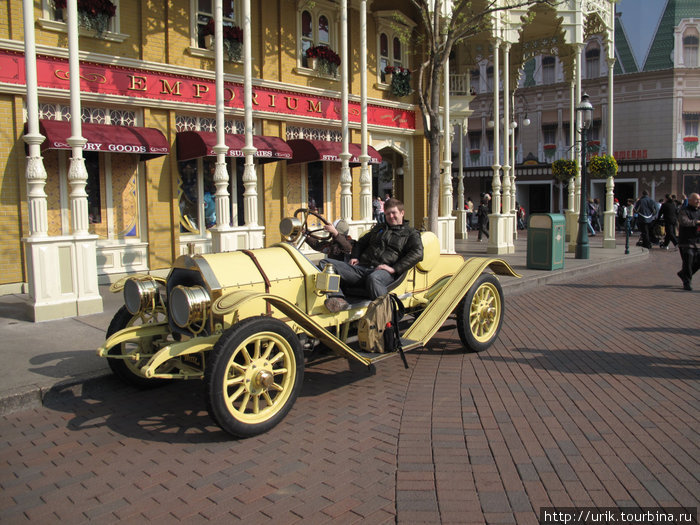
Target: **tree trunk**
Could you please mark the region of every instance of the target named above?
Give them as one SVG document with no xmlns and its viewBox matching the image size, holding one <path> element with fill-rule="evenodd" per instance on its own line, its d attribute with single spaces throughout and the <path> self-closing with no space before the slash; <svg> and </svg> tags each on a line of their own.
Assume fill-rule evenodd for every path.
<svg viewBox="0 0 700 525">
<path fill-rule="evenodd" d="M 429 140 L 429 152 L 430 156 L 429 167 L 430 167 L 429 180 L 428 223 L 427 228 L 438 236 L 438 223 L 440 196 L 440 137 L 439 133 L 431 133 Z M 434 129 L 438 129 L 439 125 L 439 121 L 435 118 L 436 122 L 432 123 Z"/>
</svg>

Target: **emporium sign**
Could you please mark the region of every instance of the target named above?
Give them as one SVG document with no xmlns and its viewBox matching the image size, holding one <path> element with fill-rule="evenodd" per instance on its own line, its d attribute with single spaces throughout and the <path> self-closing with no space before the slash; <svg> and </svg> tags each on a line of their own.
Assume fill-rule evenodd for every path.
<svg viewBox="0 0 700 525">
<path fill-rule="evenodd" d="M 80 62 L 80 87 L 82 92 L 182 103 L 199 104 L 216 107 L 215 80 L 104 64 Z M 305 94 L 260 86 L 253 86 L 252 99 L 254 111 L 282 115 L 291 115 L 341 121 L 341 100 L 335 98 Z M 37 55 L 37 75 L 39 87 L 69 90 L 69 65 L 66 59 Z M 368 104 L 367 117 L 368 124 L 400 129 L 415 130 L 416 116 L 414 111 Z M 25 63 L 23 54 L 0 50 L 0 82 L 25 85 Z M 225 107 L 244 109 L 243 84 L 226 82 L 224 86 Z M 348 102 L 348 119 L 352 122 L 360 122 L 360 103 Z"/>
</svg>

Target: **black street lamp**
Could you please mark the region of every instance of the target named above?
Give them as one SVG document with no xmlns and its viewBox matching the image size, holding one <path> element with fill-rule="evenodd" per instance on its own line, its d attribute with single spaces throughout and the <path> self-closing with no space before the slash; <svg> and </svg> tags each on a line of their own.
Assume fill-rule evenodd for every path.
<svg viewBox="0 0 700 525">
<path fill-rule="evenodd" d="M 591 127 L 592 119 L 593 107 L 587 94 L 583 94 L 580 103 L 576 109 L 581 137 L 581 182 L 580 203 L 579 220 L 577 240 L 575 251 L 575 259 L 590 259 L 590 250 L 588 234 L 587 189 L 587 167 L 586 163 L 587 143 L 587 130 Z"/>
</svg>

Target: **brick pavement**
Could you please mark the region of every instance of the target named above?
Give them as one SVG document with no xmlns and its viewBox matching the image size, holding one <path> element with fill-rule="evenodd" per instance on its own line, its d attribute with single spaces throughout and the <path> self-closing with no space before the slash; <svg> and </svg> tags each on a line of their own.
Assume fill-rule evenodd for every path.
<svg viewBox="0 0 700 525">
<path fill-rule="evenodd" d="M 678 254 L 655 251 L 647 261 L 576 281 L 553 284 L 507 297 L 506 321 L 497 344 L 482 354 L 462 354 L 454 322 L 449 320 L 425 349 L 408 354 L 410 368 L 405 370 L 398 359 L 380 363 L 375 374 L 351 372 L 343 359 L 320 359 L 307 368 L 302 395 L 284 422 L 267 434 L 243 441 L 232 440 L 209 421 L 200 383 L 176 383 L 157 390 L 138 391 L 109 378 L 54 390 L 44 401 L 47 406 L 3 416 L 0 434 L 0 523 L 51 523 L 176 521 L 228 523 L 236 519 L 259 523 L 273 519 L 281 523 L 535 523 L 542 506 L 698 506 L 700 324 L 698 318 L 699 292 L 682 292 L 677 276 Z"/>
</svg>

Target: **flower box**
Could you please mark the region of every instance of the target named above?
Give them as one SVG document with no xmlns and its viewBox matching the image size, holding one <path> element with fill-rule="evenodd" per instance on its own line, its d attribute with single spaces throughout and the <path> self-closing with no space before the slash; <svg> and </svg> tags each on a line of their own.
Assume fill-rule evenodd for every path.
<svg viewBox="0 0 700 525">
<path fill-rule="evenodd" d="M 386 66 L 384 70 L 386 83 L 390 85 L 392 96 L 401 97 L 409 95 L 411 91 L 410 81 L 411 79 L 411 74 L 409 69 L 399 66 Z"/>
<path fill-rule="evenodd" d="M 684 148 L 686 152 L 690 152 L 690 153 L 694 152 L 697 148 L 698 144 L 698 137 L 696 136 L 687 136 L 683 138 Z"/>
<path fill-rule="evenodd" d="M 573 160 L 565 159 L 561 159 L 553 162 L 552 165 L 552 174 L 555 179 L 559 181 L 563 182 L 567 181 L 576 176 L 577 170 L 577 162 Z"/>
<path fill-rule="evenodd" d="M 109 0 L 78 0 L 77 4 L 78 18 L 78 25 L 90 30 L 94 30 L 98 38 L 108 29 L 111 19 L 116 15 L 116 6 Z M 54 5 L 56 9 L 66 9 L 67 5 L 67 0 L 54 0 Z"/>
<path fill-rule="evenodd" d="M 544 149 L 544 153 L 546 158 L 549 159 L 553 158 L 556 152 L 557 147 L 556 144 L 544 144 L 543 149 Z"/>
<path fill-rule="evenodd" d="M 472 162 L 475 162 L 479 160 L 480 156 L 480 149 L 471 149 L 469 152 L 470 158 Z"/>
<path fill-rule="evenodd" d="M 306 52 L 306 56 L 308 60 L 309 67 L 317 71 L 322 74 L 332 76 L 337 76 L 337 72 L 338 68 L 341 63 L 340 57 L 329 47 L 324 45 L 310 47 Z"/>
<path fill-rule="evenodd" d="M 234 61 L 240 61 L 242 56 L 242 49 L 243 33 L 241 28 L 237 26 L 223 25 L 223 44 L 229 60 Z M 213 50 L 215 43 L 215 28 L 214 21 L 211 17 L 203 29 L 204 40 L 206 49 Z"/>
</svg>

